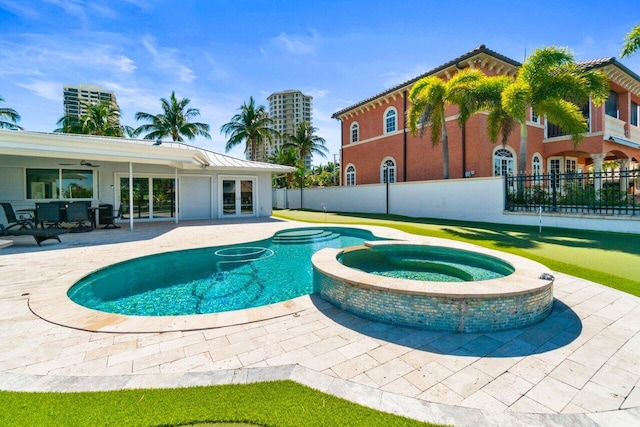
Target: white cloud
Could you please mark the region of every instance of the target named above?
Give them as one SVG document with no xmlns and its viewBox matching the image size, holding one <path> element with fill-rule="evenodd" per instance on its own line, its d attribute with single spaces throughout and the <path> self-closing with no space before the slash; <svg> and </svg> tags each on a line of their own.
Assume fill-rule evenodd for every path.
<svg viewBox="0 0 640 427">
<path fill-rule="evenodd" d="M 62 97 L 62 91 L 63 83 L 56 81 L 52 81 L 34 80 L 29 83 L 17 83 L 16 86 L 22 87 L 31 91 L 40 97 L 48 100 L 55 101 L 60 101 Z"/>
<path fill-rule="evenodd" d="M 181 63 L 178 50 L 174 48 L 159 48 L 155 46 L 156 41 L 154 37 L 147 35 L 142 40 L 142 44 L 153 57 L 154 65 L 165 72 L 176 75 L 182 82 L 191 83 L 196 77 L 192 69 Z"/>
<path fill-rule="evenodd" d="M 330 91 L 321 89 L 313 88 L 309 88 L 302 91 L 305 95 L 311 96 L 315 99 L 320 99 L 326 97 L 326 96 L 329 92 Z"/>
<path fill-rule="evenodd" d="M 229 79 L 232 73 L 225 66 L 221 64 L 215 59 L 213 55 L 208 52 L 203 52 L 203 56 L 206 61 L 210 66 L 209 70 L 209 74 L 213 79 L 218 80 L 224 80 Z"/>
<path fill-rule="evenodd" d="M 111 19 L 116 19 L 118 15 L 116 11 L 106 5 L 107 4 L 90 3 L 88 6 L 91 11 L 99 15 L 99 16 Z"/>
<path fill-rule="evenodd" d="M 36 19 L 40 17 L 40 13 L 37 9 L 30 6 L 23 1 L 4 0 L 0 0 L 0 8 L 5 9 L 18 16 L 28 19 Z"/>
<path fill-rule="evenodd" d="M 59 7 L 64 10 L 65 13 L 69 15 L 79 19 L 85 21 L 87 17 L 86 12 L 81 0 L 45 0 L 46 3 L 49 3 Z"/>
<path fill-rule="evenodd" d="M 421 75 L 434 68 L 433 66 L 426 66 L 422 64 L 416 64 L 412 69 L 408 70 L 396 70 L 390 71 L 381 75 L 384 80 L 383 85 L 386 89 L 406 82 Z"/>
<path fill-rule="evenodd" d="M 297 55 L 316 55 L 320 41 L 317 33 L 315 30 L 311 30 L 309 35 L 297 34 L 288 34 L 283 32 L 274 38 L 270 39 L 266 47 L 261 50 L 265 54 L 272 50 Z"/>
</svg>

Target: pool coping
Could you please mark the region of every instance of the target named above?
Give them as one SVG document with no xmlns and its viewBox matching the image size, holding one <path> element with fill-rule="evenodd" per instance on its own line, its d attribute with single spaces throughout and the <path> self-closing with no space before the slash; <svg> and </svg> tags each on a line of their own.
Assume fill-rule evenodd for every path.
<svg viewBox="0 0 640 427">
<path fill-rule="evenodd" d="M 326 275 L 358 287 L 404 294 L 453 298 L 487 298 L 501 296 L 511 296 L 527 294 L 536 291 L 541 291 L 553 285 L 553 276 L 549 279 L 539 277 L 544 273 L 549 274 L 550 269 L 540 263 L 518 256 L 492 250 L 461 242 L 452 241 L 447 247 L 486 255 L 505 261 L 514 267 L 515 271 L 507 276 L 490 280 L 457 282 L 437 282 L 385 277 L 360 271 L 342 264 L 336 259 L 340 253 L 355 249 L 357 246 L 337 249 L 327 247 L 315 253 L 311 259 L 314 267 Z M 371 246 L 406 245 L 443 247 L 438 243 L 419 240 L 395 240 L 393 241 L 384 241 L 366 242 L 362 247 Z"/>
</svg>

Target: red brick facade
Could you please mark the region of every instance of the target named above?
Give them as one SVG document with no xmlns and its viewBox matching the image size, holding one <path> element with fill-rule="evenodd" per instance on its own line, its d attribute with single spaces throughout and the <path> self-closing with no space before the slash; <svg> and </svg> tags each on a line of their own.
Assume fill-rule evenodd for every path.
<svg viewBox="0 0 640 427">
<path fill-rule="evenodd" d="M 520 64 L 482 46 L 452 61 L 398 86 L 334 114 L 342 122 L 342 141 L 341 160 L 342 186 L 347 184 L 345 173 L 348 167 L 355 168 L 355 185 L 383 182 L 382 163 L 391 158 L 395 165 L 395 182 L 443 179 L 442 145 L 431 146 L 428 127 L 423 137 L 414 137 L 408 131 L 404 118 L 408 105 L 407 94 L 413 84 L 422 77 L 433 75 L 448 79 L 461 68 L 470 67 L 478 68 L 488 75 L 504 74 L 516 75 Z M 575 147 L 569 136 L 548 137 L 548 130 L 541 116 L 538 123 L 531 121 L 531 110 L 529 113 L 527 147 L 527 171 L 532 172 L 533 155 L 539 155 L 543 174 L 549 172 L 551 158 L 560 159 L 561 171 L 569 167 L 567 162 L 582 170 L 606 160 L 622 160 L 621 168 L 635 168 L 640 160 L 640 126 L 631 124 L 632 104 L 636 112 L 640 103 L 640 77 L 612 58 L 584 63 L 588 67 L 600 68 L 609 76 L 611 89 L 618 94 L 619 119 L 607 116 L 604 107 L 590 106 L 590 131 L 580 145 Z M 503 148 L 500 143 L 491 144 L 486 131 L 486 114 L 476 114 L 466 123 L 464 151 L 462 140 L 462 132 L 457 121 L 457 107 L 448 106 L 446 110 L 449 151 L 450 178 L 475 177 L 494 176 L 494 151 Z M 519 125 L 511 134 L 505 148 L 513 157 L 514 173 L 517 168 L 517 158 L 520 145 L 520 130 Z M 396 109 L 396 130 L 387 134 L 385 116 L 390 109 Z M 358 127 L 358 140 L 352 143 L 352 126 L 356 122 Z"/>
</svg>

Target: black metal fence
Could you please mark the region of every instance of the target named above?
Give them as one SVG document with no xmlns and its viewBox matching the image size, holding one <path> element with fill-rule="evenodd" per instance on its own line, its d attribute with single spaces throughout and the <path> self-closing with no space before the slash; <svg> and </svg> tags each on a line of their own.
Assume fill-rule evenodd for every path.
<svg viewBox="0 0 640 427">
<path fill-rule="evenodd" d="M 505 176 L 505 211 L 537 212 L 542 211 L 547 212 L 604 215 L 621 215 L 640 216 L 640 170 L 629 170 L 627 171 L 615 171 L 582 173 L 578 172 L 568 173 L 558 173 L 534 175 Z"/>
</svg>

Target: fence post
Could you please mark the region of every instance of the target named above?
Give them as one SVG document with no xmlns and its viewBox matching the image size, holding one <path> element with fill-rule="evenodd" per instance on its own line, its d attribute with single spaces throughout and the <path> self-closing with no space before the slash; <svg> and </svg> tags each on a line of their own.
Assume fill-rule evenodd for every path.
<svg viewBox="0 0 640 427">
<path fill-rule="evenodd" d="M 551 175 L 552 197 L 552 210 L 553 212 L 557 212 L 557 187 L 559 183 L 558 181 L 557 183 L 557 172 L 553 171 Z"/>
<path fill-rule="evenodd" d="M 510 203 L 509 198 L 508 188 L 509 186 L 509 176 L 507 175 L 503 175 L 504 179 L 503 181 L 504 183 L 504 210 L 509 210 Z"/>
</svg>

